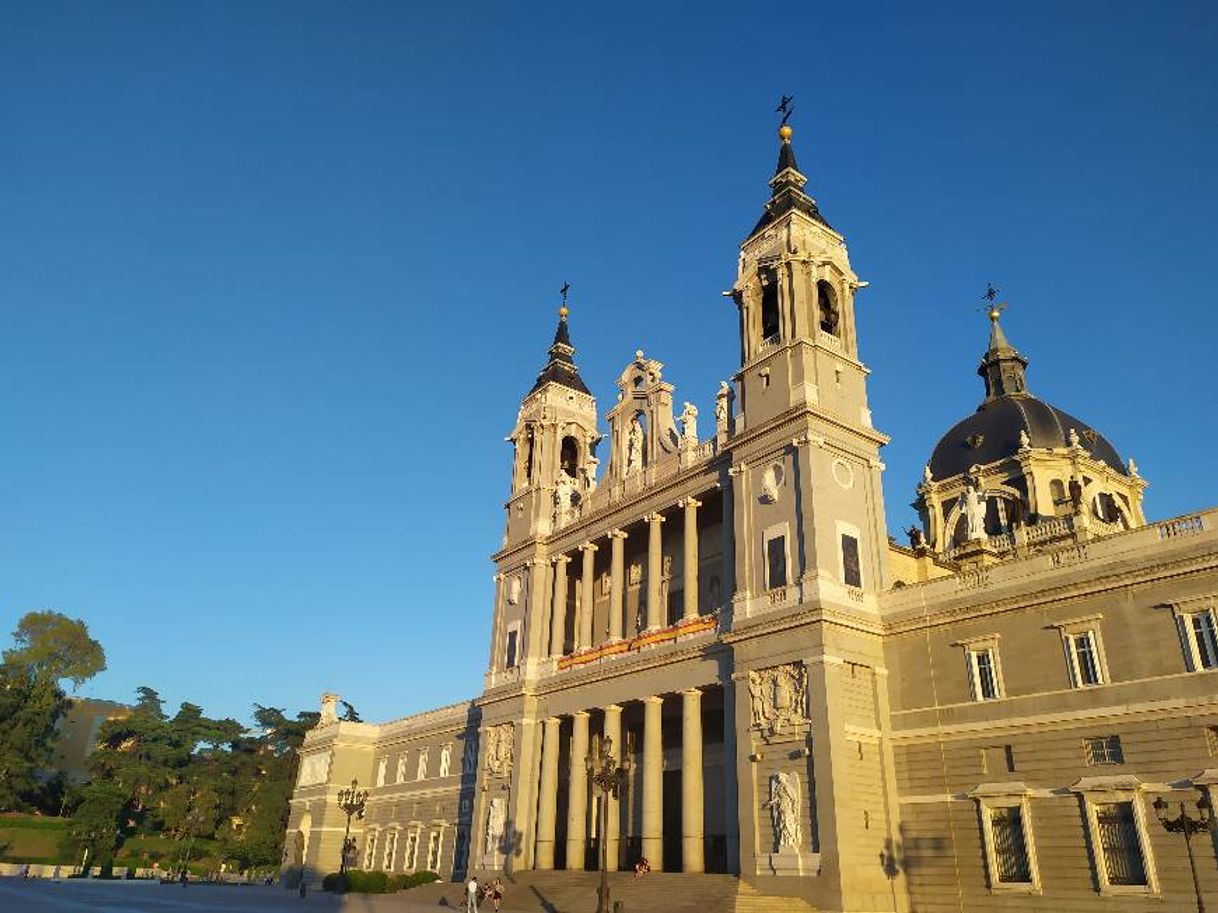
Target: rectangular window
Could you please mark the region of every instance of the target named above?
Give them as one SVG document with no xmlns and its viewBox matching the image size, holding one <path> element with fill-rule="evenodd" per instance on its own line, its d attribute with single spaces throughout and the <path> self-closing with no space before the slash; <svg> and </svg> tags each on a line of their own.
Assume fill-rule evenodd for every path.
<svg viewBox="0 0 1218 913">
<path fill-rule="evenodd" d="M 433 830 L 429 837 L 427 859 L 427 871 L 435 871 L 438 869 L 441 834 L 440 830 Z"/>
<path fill-rule="evenodd" d="M 995 807 L 988 809 L 992 836 L 994 872 L 998 881 L 1005 884 L 1030 884 L 1032 880 L 1022 809 L 1019 805 L 1004 807 Z"/>
<path fill-rule="evenodd" d="M 372 832 L 367 839 L 364 866 L 364 870 L 372 870 L 375 858 L 375 852 L 377 837 L 376 832 Z M 350 861 L 350 855 L 348 855 L 348 861 Z"/>
<path fill-rule="evenodd" d="M 1085 738 L 1084 743 L 1085 756 L 1087 764 L 1091 766 L 1104 765 L 1119 765 L 1124 763 L 1123 752 L 1119 735 Z"/>
<path fill-rule="evenodd" d="M 507 632 L 507 641 L 505 655 L 505 668 L 510 669 L 515 667 L 517 663 L 517 650 L 518 632 L 515 628 Z"/>
<path fill-rule="evenodd" d="M 417 829 L 410 833 L 408 838 L 404 860 L 404 868 L 413 871 L 416 867 L 419 836 Z"/>
<path fill-rule="evenodd" d="M 379 787 L 385 785 L 387 773 L 388 757 L 382 757 L 378 763 L 375 785 Z"/>
<path fill-rule="evenodd" d="M 1107 883 L 1111 885 L 1148 886 L 1147 874 L 1132 801 L 1096 804 L 1095 808 L 1097 835 Z"/>
<path fill-rule="evenodd" d="M 419 755 L 416 773 L 416 780 L 421 780 L 425 779 L 427 775 L 428 759 L 428 752 L 425 748 Z"/>
<path fill-rule="evenodd" d="M 1090 630 L 1065 635 L 1071 663 L 1071 674 L 1075 687 L 1086 687 L 1098 685 L 1103 683 L 1095 633 Z"/>
<path fill-rule="evenodd" d="M 999 690 L 994 647 L 990 647 L 967 649 L 972 692 L 974 700 L 980 701 L 997 699 L 1000 695 Z"/>
<path fill-rule="evenodd" d="M 771 590 L 785 587 L 787 583 L 786 540 L 785 534 L 772 537 L 766 543 L 767 589 Z"/>
<path fill-rule="evenodd" d="M 856 587 L 861 587 L 862 583 L 858 540 L 855 536 L 843 533 L 841 539 L 842 562 L 844 583 L 849 586 Z"/>
<path fill-rule="evenodd" d="M 385 847 L 384 855 L 382 863 L 382 868 L 386 871 L 392 871 L 396 849 L 397 837 L 397 830 L 392 830 L 389 834 Z"/>
<path fill-rule="evenodd" d="M 1187 616 L 1188 625 L 1191 636 L 1196 669 L 1212 669 L 1218 666 L 1218 635 L 1216 631 L 1214 615 L 1210 608 Z"/>
</svg>

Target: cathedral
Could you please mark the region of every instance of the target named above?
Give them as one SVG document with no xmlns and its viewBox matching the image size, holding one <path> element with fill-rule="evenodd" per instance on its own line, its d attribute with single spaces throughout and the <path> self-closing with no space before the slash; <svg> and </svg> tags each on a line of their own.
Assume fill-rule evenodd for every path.
<svg viewBox="0 0 1218 913">
<path fill-rule="evenodd" d="M 510 436 L 512 458 L 483 692 L 469 701 L 379 724 L 339 720 L 337 695 L 323 695 L 321 720 L 305 741 L 286 834 L 285 877 L 314 879 L 341 866 L 394 873 L 436 871 L 446 880 L 499 875 L 512 885 L 506 909 L 594 910 L 600 866 L 629 909 L 759 911 L 1193 911 L 1207 889 L 1218 900 L 1218 861 L 1205 823 L 1218 772 L 1218 508 L 1149 523 L 1142 508 L 1147 481 L 1098 429 L 1042 400 L 1027 358 L 1004 334 L 1001 304 L 991 301 L 988 340 L 978 338 L 978 408 L 941 436 L 912 495 L 922 522 L 901 545 L 889 536 L 881 485 L 883 434 L 873 423 L 856 325 L 857 278 L 844 241 L 809 194 L 785 123 L 767 202 L 741 246 L 731 298 L 739 316 L 739 363 L 717 392 L 713 417 L 676 404 L 662 363 L 640 351 L 624 366 L 604 421 L 577 367 L 573 316 L 562 307 L 546 363 L 523 399 Z M 348 815 L 339 792 L 367 790 L 363 811 Z M 1183 840 L 1180 815 L 1199 820 L 1202 834 Z M 448 883 L 411 891 L 438 902 Z"/>
</svg>

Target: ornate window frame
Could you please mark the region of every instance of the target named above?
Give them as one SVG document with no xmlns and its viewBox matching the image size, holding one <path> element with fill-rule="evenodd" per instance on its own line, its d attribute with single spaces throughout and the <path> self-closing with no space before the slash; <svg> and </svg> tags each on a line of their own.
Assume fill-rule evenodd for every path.
<svg viewBox="0 0 1218 913">
<path fill-rule="evenodd" d="M 1030 810 L 1030 789 L 1021 781 L 982 783 L 968 794 L 977 804 L 981 825 L 989 890 L 993 893 L 1042 894 L 1042 889 Z M 991 813 L 994 809 L 1018 807 L 1020 812 L 1025 854 L 1028 863 L 1030 882 L 1003 882 L 999 877 Z"/>
<path fill-rule="evenodd" d="M 387 830 L 387 837 L 382 851 L 381 870 L 388 872 L 393 872 L 394 857 L 396 856 L 398 838 L 400 827 L 396 825 L 392 825 Z"/>
<path fill-rule="evenodd" d="M 1000 635 L 995 633 L 957 641 L 953 645 L 963 649 L 969 688 L 970 699 L 975 702 L 982 703 L 995 700 L 1001 700 L 1007 696 L 1003 676 L 999 645 Z M 990 652 L 995 693 L 992 698 L 982 694 L 977 655 L 986 651 Z"/>
<path fill-rule="evenodd" d="M 867 582 L 867 576 L 864 569 L 863 542 L 861 531 L 856 525 L 839 520 L 835 524 L 839 576 L 838 580 L 845 586 L 855 589 L 863 589 Z M 845 557 L 843 543 L 843 536 L 850 536 L 855 540 L 858 556 L 858 568 L 859 580 L 858 584 L 847 583 L 846 578 Z"/>
<path fill-rule="evenodd" d="M 1159 896 L 1160 890 L 1145 806 L 1142 797 L 1144 785 L 1135 775 L 1084 777 L 1068 788 L 1081 799 L 1088 839 L 1088 845 L 1099 894 L 1107 896 Z M 1135 828 L 1147 883 L 1143 885 L 1119 885 L 1111 883 L 1100 841 L 1097 813 L 1097 805 L 1130 802 L 1133 811 Z"/>
<path fill-rule="evenodd" d="M 376 858 L 376 850 L 378 838 L 380 832 L 379 828 L 374 827 L 368 829 L 365 834 L 364 859 L 364 870 L 371 871 Z"/>
<path fill-rule="evenodd" d="M 1202 655 L 1198 645 L 1193 620 L 1194 616 L 1209 613 L 1214 630 L 1218 633 L 1218 595 L 1211 594 L 1190 598 L 1169 604 L 1175 620 L 1187 671 L 1192 672 L 1218 671 L 1218 649 L 1214 649 L 1216 663 L 1206 666 L 1202 660 Z M 1218 643 L 1210 646 L 1218 648 Z"/>
<path fill-rule="evenodd" d="M 1081 689 L 1101 687 L 1111 683 L 1100 625 L 1103 617 L 1100 613 L 1052 623 L 1048 626 L 1057 629 L 1061 638 L 1071 687 L 1075 689 Z M 1083 683 L 1079 668 L 1075 638 L 1084 634 L 1089 634 L 1095 655 L 1096 670 L 1100 681 L 1093 683 Z"/>
<path fill-rule="evenodd" d="M 767 527 L 762 533 L 762 567 L 764 588 L 765 592 L 769 592 L 790 586 L 794 579 L 793 568 L 791 560 L 791 537 L 788 523 L 784 521 Z M 783 538 L 785 569 L 785 583 L 778 586 L 772 585 L 770 579 L 769 545 L 771 541 L 779 537 Z"/>
</svg>

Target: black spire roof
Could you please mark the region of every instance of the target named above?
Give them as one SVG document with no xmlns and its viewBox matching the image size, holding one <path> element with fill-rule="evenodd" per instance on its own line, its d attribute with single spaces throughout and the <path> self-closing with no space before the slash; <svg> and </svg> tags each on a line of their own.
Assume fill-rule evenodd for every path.
<svg viewBox="0 0 1218 913">
<path fill-rule="evenodd" d="M 775 173 L 769 183 L 773 192 L 761 217 L 752 230 L 750 237 L 790 211 L 799 211 L 826 226 L 832 228 L 819 211 L 815 201 L 802 191 L 808 179 L 799 171 L 791 139 L 793 131 L 789 125 L 783 125 L 779 131 L 781 142 L 778 160 Z"/>
<path fill-rule="evenodd" d="M 530 391 L 530 395 L 548 383 L 554 383 L 590 395 L 590 391 L 579 376 L 578 369 L 573 360 L 575 349 L 571 343 L 567 319 L 568 311 L 565 305 L 559 310 L 559 321 L 555 333 L 553 342 L 549 350 L 549 361 L 538 377 L 536 382 Z"/>
</svg>

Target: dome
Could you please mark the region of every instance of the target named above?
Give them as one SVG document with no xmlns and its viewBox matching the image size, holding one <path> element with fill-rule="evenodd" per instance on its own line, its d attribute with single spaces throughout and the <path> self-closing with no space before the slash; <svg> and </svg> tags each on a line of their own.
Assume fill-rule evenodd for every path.
<svg viewBox="0 0 1218 913">
<path fill-rule="evenodd" d="M 1118 452 L 1106 438 L 1088 424 L 1028 394 L 1001 396 L 988 400 L 974 413 L 958 423 L 942 437 L 934 449 L 928 465 L 933 479 L 942 479 L 965 473 L 974 463 L 983 465 L 1016 456 L 1020 448 L 1020 431 L 1027 432 L 1031 448 L 1064 448 L 1069 446 L 1069 433 L 1072 428 L 1077 432 L 1081 445 L 1096 459 L 1125 474 L 1125 467 Z"/>
<path fill-rule="evenodd" d="M 1070 430 L 1077 432 L 1080 445 L 1096 459 L 1124 474 L 1125 467 L 1116 449 L 1090 425 L 1027 393 L 1025 374 L 1027 360 L 1008 341 L 999 323 L 1002 304 L 990 309 L 991 330 L 989 347 L 977 369 L 985 384 L 986 398 L 976 412 L 958 423 L 939 440 L 928 464 L 931 477 L 938 480 L 966 473 L 972 465 L 985 465 L 1016 456 L 1020 449 L 1020 433 L 1025 431 L 1031 448 L 1065 448 L 1070 446 Z"/>
</svg>

